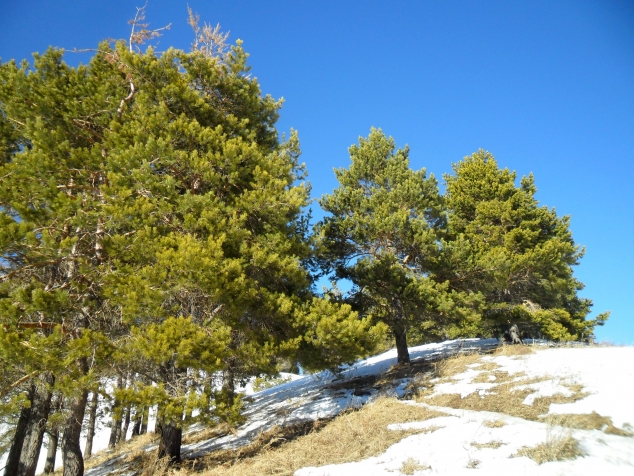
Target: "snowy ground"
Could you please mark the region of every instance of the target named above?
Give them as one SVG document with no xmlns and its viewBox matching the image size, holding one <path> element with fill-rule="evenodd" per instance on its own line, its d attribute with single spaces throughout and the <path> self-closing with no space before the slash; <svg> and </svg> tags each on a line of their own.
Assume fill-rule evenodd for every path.
<svg viewBox="0 0 634 476">
<path fill-rule="evenodd" d="M 476 473 L 526 475 L 634 475 L 634 438 L 607 434 L 598 430 L 573 430 L 543 423 L 525 420 L 498 413 L 470 411 L 431 406 L 452 416 L 393 426 L 389 429 L 438 428 L 434 431 L 410 436 L 389 448 L 384 454 L 358 462 L 314 468 L 305 468 L 297 472 L 296 476 L 376 475 L 399 474 L 404 462 L 409 459 L 420 465 L 421 469 L 413 473 L 417 475 L 438 474 L 455 475 Z M 514 357 L 490 356 L 483 357 L 484 361 L 492 361 L 511 374 L 523 372 L 529 377 L 553 376 L 552 378 L 534 385 L 537 392 L 524 404 L 531 404 L 535 397 L 571 392 L 563 383 L 580 383 L 590 395 L 571 404 L 551 404 L 549 414 L 582 414 L 594 412 L 611 418 L 616 427 L 630 429 L 634 421 L 634 347 L 615 348 L 563 348 L 542 350 L 534 354 Z M 526 457 L 510 457 L 523 447 L 532 447 L 570 435 L 579 441 L 583 456 L 573 460 L 539 464 Z M 464 396 L 474 392 L 486 392 L 492 384 L 471 382 L 479 373 L 476 365 L 449 382 L 437 385 L 434 393 L 458 393 Z M 493 429 L 485 425 L 484 421 L 503 421 L 505 426 Z M 499 448 L 477 447 L 488 443 Z M 418 405 L 411 401 L 403 403 Z"/>
<path fill-rule="evenodd" d="M 449 416 L 407 424 L 407 428 L 438 427 L 433 432 L 411 435 L 389 448 L 384 454 L 359 462 L 298 470 L 297 476 L 400 474 L 403 463 L 408 460 L 418 463 L 421 469 L 412 474 L 472 474 L 477 472 L 536 475 L 596 475 L 600 470 L 612 475 L 634 475 L 634 438 L 608 434 L 598 430 L 572 430 L 501 414 L 435 407 Z M 249 442 L 261 432 L 275 426 L 334 416 L 346 408 L 362 405 L 380 394 L 404 396 L 409 379 L 395 378 L 391 384 L 378 384 L 377 379 L 396 364 L 396 352 L 392 350 L 356 363 L 335 374 L 327 371 L 294 379 L 290 382 L 247 396 L 244 412 L 246 421 L 235 434 L 182 446 L 182 458 L 195 458 L 217 449 L 236 448 Z M 524 373 L 524 378 L 549 376 L 546 380 L 533 384 L 536 391 L 525 400 L 524 404 L 532 404 L 535 397 L 570 393 L 569 384 L 581 384 L 588 396 L 571 404 L 551 404 L 549 413 L 581 414 L 595 412 L 610 419 L 617 428 L 632 429 L 627 424 L 634 424 L 634 347 L 580 347 L 574 348 L 545 348 L 533 354 L 518 356 L 482 356 L 483 363 L 494 361 L 500 371 L 516 374 Z M 579 441 L 584 456 L 572 461 L 546 463 L 539 465 L 527 457 L 510 457 L 523 447 L 529 447 L 570 434 Z M 445 342 L 410 348 L 412 362 L 428 361 L 473 348 L 487 349 L 499 345 L 496 339 L 482 340 L 471 339 Z M 473 383 L 480 372 L 476 363 L 450 381 L 438 381 L 433 394 L 458 393 L 465 396 L 474 392 L 485 394 L 495 382 Z M 87 476 L 128 473 L 120 461 L 110 461 L 86 472 Z M 109 429 L 104 428 L 97 433 L 96 450 L 107 445 Z M 483 423 L 488 420 L 502 420 L 505 426 L 492 429 Z M 477 447 L 495 441 L 497 448 Z M 404 400 L 403 404 L 425 404 Z"/>
</svg>

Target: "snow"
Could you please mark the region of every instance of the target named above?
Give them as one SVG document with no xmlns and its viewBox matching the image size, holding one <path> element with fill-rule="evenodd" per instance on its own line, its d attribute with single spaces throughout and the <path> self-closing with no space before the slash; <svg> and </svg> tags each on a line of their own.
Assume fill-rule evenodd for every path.
<svg viewBox="0 0 634 476">
<path fill-rule="evenodd" d="M 608 434 L 598 430 L 572 430 L 541 422 L 529 421 L 503 414 L 431 407 L 449 416 L 401 425 L 391 425 L 390 429 L 404 428 L 433 429 L 404 438 L 380 455 L 362 461 L 316 468 L 304 468 L 296 472 L 296 476 L 373 475 L 397 474 L 405 461 L 411 458 L 428 469 L 415 471 L 416 475 L 439 474 L 454 475 L 479 473 L 533 475 L 593 475 L 601 471 L 611 475 L 634 475 L 634 438 Z M 375 384 L 376 380 L 397 363 L 395 349 L 345 367 L 336 373 L 327 371 L 305 376 L 283 375 L 289 382 L 255 393 L 250 383 L 245 386 L 245 423 L 232 434 L 183 446 L 182 458 L 195 458 L 214 450 L 236 448 L 249 443 L 261 432 L 273 427 L 334 416 L 347 408 L 361 406 L 380 394 L 402 397 L 406 394 L 409 378 L 396 379 L 390 384 Z M 611 418 L 615 427 L 629 429 L 634 423 L 634 347 L 598 347 L 548 348 L 544 346 L 535 353 L 518 356 L 483 356 L 480 363 L 492 362 L 517 381 L 519 387 L 536 390 L 525 399 L 524 404 L 531 405 L 537 396 L 572 395 L 571 385 L 579 383 L 589 395 L 573 403 L 551 404 L 548 414 L 594 413 Z M 584 455 L 574 460 L 538 464 L 527 457 L 510 457 L 523 447 L 530 447 L 569 434 L 579 441 Z M 461 374 L 435 382 L 434 394 L 457 393 L 466 396 L 475 392 L 485 396 L 497 384 L 494 375 L 484 382 L 473 382 L 483 371 L 480 364 L 472 364 Z M 472 349 L 486 349 L 499 345 L 497 340 L 465 339 L 409 348 L 411 361 L 430 360 Z M 110 475 L 115 468 L 122 473 L 126 472 L 120 461 L 111 461 L 85 472 L 87 476 Z M 102 427 L 96 434 L 95 449 L 106 448 L 110 429 Z M 502 420 L 506 425 L 491 429 L 483 423 L 488 420 Z M 473 446 L 498 441 L 498 449 Z M 402 399 L 403 404 L 426 405 Z M 523 384 L 525 379 L 541 381 Z"/>
<path fill-rule="evenodd" d="M 304 468 L 296 472 L 295 476 L 324 476 L 377 475 L 400 474 L 399 470 L 405 461 L 411 458 L 430 469 L 415 472 L 420 475 L 444 474 L 448 475 L 503 474 L 541 476 L 552 475 L 594 475 L 601 471 L 611 475 L 634 475 L 634 445 L 631 438 L 608 435 L 596 430 L 590 431 L 553 428 L 543 423 L 528 421 L 495 413 L 448 409 L 444 407 L 429 407 L 449 414 L 452 416 L 434 418 L 423 422 L 391 426 L 387 428 L 415 429 L 438 428 L 433 431 L 410 436 L 393 445 L 384 454 L 357 462 L 325 466 L 318 468 Z M 557 436 L 565 436 L 569 433 L 579 441 L 586 456 L 573 460 L 538 464 L 527 457 L 511 457 L 523 446 L 531 447 Z M 487 420 L 503 420 L 506 424 L 500 428 L 489 428 L 482 423 Z M 471 443 L 481 444 L 495 442 L 501 444 L 499 448 L 478 448 Z"/>
<path fill-rule="evenodd" d="M 384 454 L 357 462 L 313 468 L 304 468 L 296 472 L 296 476 L 376 475 L 399 474 L 404 462 L 411 458 L 427 470 L 418 470 L 414 474 L 470 475 L 479 473 L 541 476 L 552 475 L 594 475 L 601 473 L 613 475 L 634 475 L 634 438 L 607 434 L 597 430 L 574 430 L 544 423 L 525 420 L 498 413 L 460 410 L 405 401 L 404 404 L 422 405 L 452 415 L 401 425 L 390 425 L 388 429 L 434 429 L 434 431 L 410 436 L 391 446 Z M 530 405 L 536 397 L 558 394 L 571 395 L 572 391 L 566 384 L 579 383 L 589 395 L 573 403 L 550 405 L 549 414 L 584 414 L 594 412 L 612 419 L 615 426 L 629 428 L 634 424 L 634 347 L 607 347 L 603 348 L 561 348 L 541 350 L 533 354 L 512 357 L 500 356 L 484 356 L 482 362 L 493 362 L 510 375 L 518 374 L 518 378 L 547 378 L 547 380 L 518 387 L 537 390 L 523 402 Z M 521 447 L 531 447 L 569 435 L 578 440 L 583 456 L 573 460 L 550 462 L 539 465 L 528 457 L 513 457 Z M 473 365 L 466 371 L 452 378 L 450 382 L 437 384 L 433 395 L 445 393 L 458 393 L 465 396 L 475 392 L 487 392 L 495 383 L 473 383 L 472 379 L 479 374 L 478 365 Z M 501 420 L 506 424 L 499 428 L 490 428 L 484 425 L 485 420 Z M 478 448 L 472 444 L 498 443 L 500 448 Z"/>
<path fill-rule="evenodd" d="M 587 347 L 585 348 L 564 348 L 544 349 L 532 354 L 520 356 L 483 356 L 482 362 L 493 362 L 499 366 L 498 370 L 512 375 L 524 373 L 524 378 L 548 377 L 548 380 L 515 388 L 534 388 L 536 392 L 528 396 L 524 403 L 530 405 L 538 397 L 560 394 L 567 396 L 573 394 L 567 384 L 580 384 L 589 395 L 585 398 L 573 403 L 551 405 L 549 414 L 586 414 L 594 411 L 601 415 L 611 417 L 614 425 L 621 428 L 626 424 L 634 425 L 634 347 Z M 461 374 L 454 377 L 452 382 L 438 384 L 435 388 L 435 394 L 450 393 L 459 393 L 463 397 L 477 391 L 490 389 L 496 383 L 472 383 L 471 379 L 480 373 L 476 366 Z"/>
</svg>

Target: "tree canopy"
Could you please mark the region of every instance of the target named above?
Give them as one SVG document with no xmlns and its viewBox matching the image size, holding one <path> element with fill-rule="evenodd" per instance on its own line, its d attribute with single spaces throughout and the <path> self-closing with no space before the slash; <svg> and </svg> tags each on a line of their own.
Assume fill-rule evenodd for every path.
<svg viewBox="0 0 634 476">
<path fill-rule="evenodd" d="M 10 61 L 0 66 L 1 149 L 0 182 L 0 293 L 2 357 L 17 380 L 29 372 L 50 373 L 59 377 L 51 390 L 61 392 L 69 399 L 63 445 L 65 474 L 81 474 L 84 468 L 78 439 L 89 389 L 101 378 L 123 373 L 135 382 L 117 394 L 119 400 L 159 406 L 162 441 L 159 452 L 178 460 L 183 416 L 192 416 L 192 405 L 204 405 L 206 419 L 234 415 L 240 409 L 234 388 L 240 380 L 263 373 L 275 373 L 282 358 L 298 361 L 307 369 L 329 368 L 368 353 L 382 334 L 349 308 L 313 294 L 311 277 L 302 263 L 312 254 L 304 213 L 309 197 L 296 133 L 280 142 L 275 126 L 281 102 L 261 94 L 257 81 L 248 75 L 247 56 L 239 44 L 221 56 L 170 49 L 161 54 L 130 51 L 122 41 L 112 46 L 103 42 L 89 64 L 73 68 L 64 63 L 62 50 L 53 49 L 35 57 L 34 65 Z M 61 353 L 60 358 L 38 359 L 41 348 Z M 215 391 L 212 381 L 220 372 L 224 392 Z M 5 397 L 24 398 L 18 384 Z M 26 339 L 36 339 L 26 350 L 16 343 Z M 192 400 L 192 390 L 207 396 Z"/>
</svg>

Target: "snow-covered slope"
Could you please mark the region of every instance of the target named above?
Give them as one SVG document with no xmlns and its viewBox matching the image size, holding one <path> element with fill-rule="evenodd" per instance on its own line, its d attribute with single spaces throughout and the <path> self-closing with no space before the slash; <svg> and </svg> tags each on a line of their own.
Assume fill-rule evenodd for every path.
<svg viewBox="0 0 634 476">
<path fill-rule="evenodd" d="M 634 437 L 607 434 L 599 430 L 573 430 L 544 422 L 527 420 L 500 413 L 482 412 L 443 407 L 434 407 L 449 416 L 406 424 L 407 428 L 435 428 L 432 432 L 415 434 L 398 442 L 381 455 L 358 462 L 298 470 L 298 476 L 399 474 L 407 461 L 419 465 L 417 470 L 407 474 L 472 474 L 476 473 L 544 475 L 569 474 L 634 474 Z M 634 347 L 601 347 L 543 348 L 534 353 L 514 356 L 488 355 L 451 378 L 434 382 L 432 397 L 444 394 L 486 395 L 495 384 L 494 380 L 478 377 L 485 367 L 529 381 L 526 386 L 536 390 L 520 404 L 532 405 L 536 397 L 570 393 L 572 383 L 589 395 L 572 403 L 550 404 L 549 414 L 582 414 L 594 412 L 611 419 L 615 427 L 628 430 L 634 422 Z M 411 381 L 406 373 L 391 371 L 389 379 L 383 378 L 396 363 L 396 352 L 392 350 L 356 363 L 335 374 L 327 371 L 305 376 L 246 397 L 245 412 L 246 422 L 232 434 L 183 446 L 182 455 L 184 459 L 195 458 L 214 450 L 235 448 L 249 443 L 260 433 L 277 425 L 285 425 L 334 416 L 345 409 L 362 405 L 379 395 L 404 396 Z M 535 446 L 563 436 L 571 436 L 578 440 L 583 456 L 573 460 L 539 464 L 526 457 L 512 457 L 523 447 Z M 490 349 L 499 345 L 497 340 L 466 339 L 409 348 L 414 365 L 473 349 Z M 126 472 L 119 458 L 87 471 L 88 476 L 110 475 L 114 470 Z M 423 401 L 402 400 L 404 405 L 429 405 Z M 487 425 L 491 421 L 499 422 L 498 426 Z"/>
<path fill-rule="evenodd" d="M 634 437 L 607 434 L 599 430 L 575 430 L 555 425 L 512 417 L 501 413 L 482 412 L 430 406 L 452 416 L 436 418 L 417 423 L 394 425 L 391 429 L 435 428 L 433 432 L 417 434 L 406 438 L 389 448 L 384 454 L 358 462 L 314 468 L 305 468 L 297 472 L 296 476 L 377 475 L 399 474 L 406 460 L 420 468 L 408 474 L 424 474 L 469 475 L 480 472 L 484 474 L 543 475 L 634 475 Z M 630 347 L 587 348 L 563 348 L 542 350 L 532 354 L 512 357 L 500 356 L 486 356 L 481 360 L 499 365 L 498 371 L 513 374 L 525 373 L 524 379 L 548 378 L 533 385 L 536 392 L 522 404 L 531 405 L 536 397 L 570 393 L 569 384 L 580 384 L 589 395 L 573 403 L 551 404 L 548 414 L 586 414 L 594 412 L 611 419 L 616 427 L 633 430 L 634 416 L 634 348 Z M 540 465 L 527 457 L 513 457 L 521 448 L 553 443 L 569 436 L 578 440 L 582 456 L 572 460 L 547 462 Z M 485 394 L 494 383 L 472 381 L 480 374 L 476 364 L 450 381 L 436 385 L 432 396 L 445 393 L 466 396 L 476 392 Z M 418 405 L 426 404 L 409 401 L 404 403 Z M 497 425 L 486 425 L 493 420 Z"/>
</svg>

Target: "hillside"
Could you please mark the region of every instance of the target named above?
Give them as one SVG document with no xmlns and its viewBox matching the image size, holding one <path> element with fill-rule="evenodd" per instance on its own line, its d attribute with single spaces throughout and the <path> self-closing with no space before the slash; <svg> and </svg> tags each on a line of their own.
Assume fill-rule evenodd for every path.
<svg viewBox="0 0 634 476">
<path fill-rule="evenodd" d="M 497 340 L 471 340 L 446 342 L 410 348 L 413 361 L 410 367 L 397 367 L 395 350 L 356 363 L 337 374 L 326 372 L 306 376 L 246 397 L 245 423 L 234 431 L 215 432 L 198 427 L 189 430 L 182 453 L 184 462 L 174 474 L 228 475 L 261 474 L 294 474 L 301 476 L 400 474 L 471 474 L 475 472 L 542 475 L 569 474 L 595 474 L 600 471 L 624 475 L 634 473 L 634 411 L 630 405 L 634 398 L 633 347 L 591 347 L 549 348 L 545 346 L 514 346 L 493 350 Z M 113 474 L 162 474 L 164 466 L 152 460 L 152 452 L 138 449 L 125 451 L 85 472 L 90 476 Z M 104 458 L 103 454 L 88 463 L 89 467 Z M 474 349 L 488 351 L 486 355 L 473 354 Z"/>
</svg>

